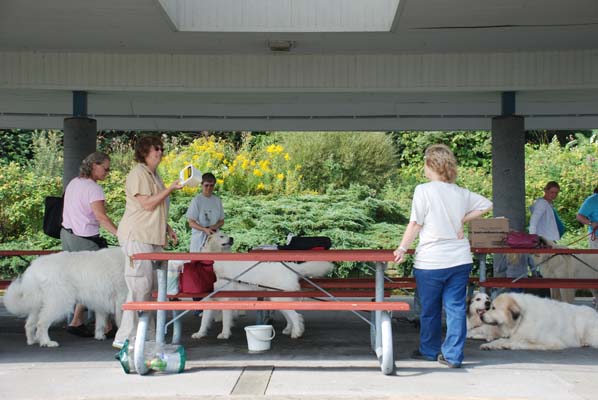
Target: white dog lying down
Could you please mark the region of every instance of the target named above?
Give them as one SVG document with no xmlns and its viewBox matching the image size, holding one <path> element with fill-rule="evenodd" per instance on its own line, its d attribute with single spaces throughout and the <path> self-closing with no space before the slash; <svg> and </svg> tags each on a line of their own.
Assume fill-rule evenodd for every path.
<svg viewBox="0 0 598 400">
<path fill-rule="evenodd" d="M 48 330 L 52 323 L 66 317 L 77 302 L 83 304 L 96 312 L 95 339 L 105 340 L 104 330 L 109 314 L 114 314 L 117 325 L 120 324 L 122 313 L 121 307 L 126 297 L 128 291 L 124 278 L 125 254 L 117 247 L 97 251 L 65 252 L 42 256 L 33 261 L 24 273 L 9 286 L 4 297 L 4 303 L 8 311 L 15 315 L 27 317 L 25 328 L 28 345 L 38 342 L 41 347 L 58 347 L 58 343 L 49 339 Z"/>
<path fill-rule="evenodd" d="M 249 284 L 228 281 L 256 263 L 252 261 L 214 261 L 214 271 L 218 281 L 213 285 L 215 289 L 221 288 L 227 283 L 231 283 L 223 290 L 268 290 L 263 287 L 282 289 L 286 291 L 295 291 L 300 290 L 299 277 L 280 263 L 276 262 L 265 262 L 261 263 L 250 271 L 238 278 L 238 280 Z M 317 277 L 325 276 L 334 268 L 333 264 L 329 262 L 307 262 L 299 264 L 291 263 L 285 263 L 302 275 Z M 288 323 L 282 332 L 294 338 L 300 338 L 304 332 L 304 324 L 302 315 L 293 310 L 280 310 Z M 204 246 L 204 252 L 223 252 L 230 251 L 231 237 L 219 232 L 209 237 Z M 199 331 L 193 334 L 192 338 L 198 339 L 206 336 L 214 315 L 213 310 L 205 310 L 202 319 Z M 219 339 L 230 339 L 233 313 L 223 309 L 222 314 L 222 332 L 218 335 Z M 296 300 L 291 298 L 270 298 L 274 301 L 283 301 Z"/>
<path fill-rule="evenodd" d="M 546 278 L 594 279 L 598 279 L 598 254 L 578 254 L 574 256 L 569 255 L 534 254 L 534 262 L 539 266 L 542 276 Z M 575 300 L 575 289 L 551 289 L 551 296 L 556 299 L 571 303 Z M 563 246 L 559 246 L 550 240 L 543 239 L 547 246 L 551 248 L 564 248 Z M 598 307 L 598 290 L 593 288 L 592 292 L 595 306 Z"/>
<path fill-rule="evenodd" d="M 485 324 L 481 318 L 486 311 L 490 309 L 491 301 L 489 296 L 485 293 L 475 291 L 469 301 L 467 311 L 467 338 L 482 340 L 491 341 L 501 336 L 499 330 L 496 326 Z"/>
<path fill-rule="evenodd" d="M 555 350 L 573 347 L 582 347 L 589 346 L 598 348 L 598 312 L 588 306 L 579 306 L 539 297 L 530 294 L 512 293 L 505 293 L 498 296 L 492 303 L 490 309 L 482 315 L 483 322 L 488 324 L 495 325 L 499 330 L 501 338 L 479 346 L 484 350 L 503 349 L 520 350 Z"/>
</svg>

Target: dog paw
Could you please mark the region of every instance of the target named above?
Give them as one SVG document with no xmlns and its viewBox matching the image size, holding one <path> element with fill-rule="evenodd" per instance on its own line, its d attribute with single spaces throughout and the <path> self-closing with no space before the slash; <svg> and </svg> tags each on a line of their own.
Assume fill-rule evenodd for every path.
<svg viewBox="0 0 598 400">
<path fill-rule="evenodd" d="M 49 342 L 41 343 L 40 342 L 40 347 L 59 347 L 59 343 L 55 341 L 47 341 Z"/>
<path fill-rule="evenodd" d="M 102 341 L 106 339 L 106 336 L 103 334 L 99 335 L 95 335 L 94 338 L 96 340 Z"/>
<path fill-rule="evenodd" d="M 208 335 L 204 332 L 199 331 L 197 332 L 192 334 L 191 337 L 193 339 L 200 339 L 207 336 Z"/>
<path fill-rule="evenodd" d="M 221 339 L 225 340 L 230 338 L 231 337 L 231 333 L 230 332 L 224 333 L 226 332 L 221 332 L 217 337 L 217 339 Z"/>
<path fill-rule="evenodd" d="M 282 333 L 285 335 L 290 335 L 292 331 L 292 327 L 291 325 L 287 325 L 283 330 Z"/>
<path fill-rule="evenodd" d="M 290 337 L 292 338 L 290 339 L 297 339 L 301 337 L 302 337 L 303 332 L 292 332 Z"/>
<path fill-rule="evenodd" d="M 487 343 L 485 344 L 480 345 L 480 349 L 483 350 L 493 350 L 493 347 L 491 346 Z"/>
</svg>

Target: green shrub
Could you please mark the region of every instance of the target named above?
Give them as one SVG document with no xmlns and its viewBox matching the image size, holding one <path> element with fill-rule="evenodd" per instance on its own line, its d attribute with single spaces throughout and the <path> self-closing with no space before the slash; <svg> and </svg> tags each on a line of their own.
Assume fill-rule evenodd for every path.
<svg viewBox="0 0 598 400">
<path fill-rule="evenodd" d="M 0 130 L 0 142 L 2 145 L 0 148 L 0 164 L 6 164 L 12 162 L 22 165 L 26 165 L 28 161 L 32 158 L 33 152 L 32 148 L 33 132 L 24 130 L 14 129 L 16 130 Z"/>
<path fill-rule="evenodd" d="M 291 155 L 294 161 L 301 166 L 303 182 L 307 188 L 323 193 L 329 185 L 335 188 L 347 188 L 352 184 L 366 185 L 377 190 L 381 189 L 384 185 L 396 172 L 397 158 L 391 138 L 386 133 L 380 132 L 278 132 L 275 136 Z"/>
<path fill-rule="evenodd" d="M 61 131 L 43 131 L 34 131 L 32 144 L 33 150 L 33 157 L 29 165 L 33 173 L 38 176 L 43 176 L 51 178 L 61 177 L 63 173 L 63 148 L 62 141 L 63 135 Z"/>
<path fill-rule="evenodd" d="M 44 206 L 44 198 L 49 195 L 60 195 L 62 186 L 60 177 L 49 177 L 45 175 L 38 175 L 13 162 L 7 165 L 0 165 L 0 242 L 21 239 L 27 239 L 41 230 Z"/>
</svg>

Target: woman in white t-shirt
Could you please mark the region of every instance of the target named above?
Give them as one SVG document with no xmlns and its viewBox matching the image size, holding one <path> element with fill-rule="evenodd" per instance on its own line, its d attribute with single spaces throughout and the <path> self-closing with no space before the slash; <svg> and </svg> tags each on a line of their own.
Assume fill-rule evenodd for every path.
<svg viewBox="0 0 598 400">
<path fill-rule="evenodd" d="M 457 176 L 457 161 L 451 150 L 446 145 L 436 144 L 427 147 L 424 158 L 424 172 L 430 182 L 418 185 L 414 192 L 410 220 L 399 246 L 394 253 L 396 263 L 403 263 L 408 248 L 419 234 L 419 242 L 415 253 L 414 272 L 421 308 L 420 346 L 412 353 L 413 358 L 439 362 L 452 368 L 459 368 L 463 360 L 463 350 L 466 337 L 466 289 L 473 262 L 468 241 L 463 232 L 464 223 L 480 216 L 492 209 L 492 202 L 482 196 L 460 187 L 454 183 Z M 442 343 L 442 312 L 443 306 L 446 313 L 447 333 Z"/>
</svg>

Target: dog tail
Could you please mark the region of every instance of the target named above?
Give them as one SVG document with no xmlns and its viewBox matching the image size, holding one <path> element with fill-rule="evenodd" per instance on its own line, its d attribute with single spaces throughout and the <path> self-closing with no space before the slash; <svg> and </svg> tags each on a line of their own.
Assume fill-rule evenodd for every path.
<svg viewBox="0 0 598 400">
<path fill-rule="evenodd" d="M 28 302 L 24 294 L 22 280 L 22 276 L 20 276 L 15 280 L 13 281 L 7 289 L 3 298 L 5 307 L 11 314 L 22 317 L 27 316 L 29 313 Z"/>
<path fill-rule="evenodd" d="M 311 261 L 298 264 L 293 268 L 298 272 L 309 277 L 322 277 L 328 275 L 334 268 L 334 264 L 330 262 L 314 261 Z"/>
</svg>

